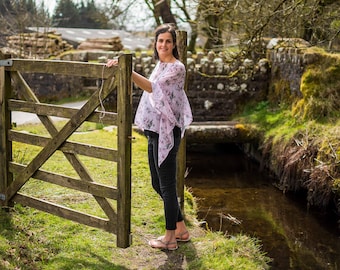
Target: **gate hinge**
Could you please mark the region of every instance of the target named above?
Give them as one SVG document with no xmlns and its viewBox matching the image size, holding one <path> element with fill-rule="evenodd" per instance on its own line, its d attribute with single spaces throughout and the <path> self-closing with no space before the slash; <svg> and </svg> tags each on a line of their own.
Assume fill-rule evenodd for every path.
<svg viewBox="0 0 340 270">
<path fill-rule="evenodd" d="M 5 201 L 6 199 L 6 195 L 1 193 L 0 194 L 0 200 Z"/>
<path fill-rule="evenodd" d="M 12 66 L 13 64 L 13 60 L 11 59 L 7 59 L 5 60 L 0 60 L 0 66 Z"/>
</svg>

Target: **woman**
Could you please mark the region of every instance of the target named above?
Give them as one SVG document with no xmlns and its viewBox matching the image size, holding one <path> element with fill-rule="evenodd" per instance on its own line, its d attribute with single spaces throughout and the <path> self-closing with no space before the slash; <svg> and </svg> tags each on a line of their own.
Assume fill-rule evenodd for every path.
<svg viewBox="0 0 340 270">
<path fill-rule="evenodd" d="M 136 112 L 135 120 L 135 124 L 143 130 L 148 139 L 148 154 L 149 164 L 153 187 L 163 200 L 165 216 L 166 228 L 165 235 L 149 241 L 150 247 L 166 250 L 175 250 L 178 248 L 177 241 L 190 241 L 190 235 L 186 228 L 177 198 L 176 183 L 176 158 L 181 138 L 184 135 L 185 129 L 192 121 L 192 114 L 188 99 L 184 91 L 184 86 L 186 74 L 185 67 L 178 59 L 179 57 L 176 42 L 176 32 L 174 26 L 167 24 L 157 28 L 155 32 L 154 57 L 158 62 L 149 79 L 133 71 L 132 74 L 132 79 L 134 83 L 144 90 L 143 94 Z M 107 64 L 108 67 L 117 64 L 117 60 L 110 60 Z"/>
</svg>

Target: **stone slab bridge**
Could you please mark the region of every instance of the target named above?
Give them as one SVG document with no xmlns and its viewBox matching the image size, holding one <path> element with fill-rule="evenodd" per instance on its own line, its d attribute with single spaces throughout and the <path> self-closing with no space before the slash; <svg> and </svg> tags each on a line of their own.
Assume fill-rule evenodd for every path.
<svg viewBox="0 0 340 270">
<path fill-rule="evenodd" d="M 186 132 L 186 140 L 188 144 L 201 144 L 224 143 L 248 143 L 254 141 L 256 138 L 256 133 L 254 129 L 249 126 L 244 125 L 240 123 L 232 121 L 209 121 L 205 122 L 195 122 L 191 124 L 188 128 Z"/>
<path fill-rule="evenodd" d="M 250 126 L 242 124 L 238 122 L 232 121 L 208 121 L 204 122 L 193 122 L 187 129 L 185 135 L 186 143 L 190 145 L 200 144 L 239 143 L 248 143 L 255 142 L 257 137 L 256 129 Z M 143 134 L 143 133 L 136 125 L 132 128 L 138 133 Z"/>
</svg>

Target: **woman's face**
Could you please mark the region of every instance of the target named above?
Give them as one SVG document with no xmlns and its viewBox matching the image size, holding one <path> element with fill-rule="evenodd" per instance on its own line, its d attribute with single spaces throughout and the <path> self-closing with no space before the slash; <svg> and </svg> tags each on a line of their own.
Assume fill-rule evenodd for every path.
<svg viewBox="0 0 340 270">
<path fill-rule="evenodd" d="M 165 32 L 158 35 L 157 41 L 156 44 L 156 48 L 160 60 L 168 60 L 172 58 L 173 56 L 173 50 L 175 46 L 172 36 L 169 32 Z"/>
</svg>

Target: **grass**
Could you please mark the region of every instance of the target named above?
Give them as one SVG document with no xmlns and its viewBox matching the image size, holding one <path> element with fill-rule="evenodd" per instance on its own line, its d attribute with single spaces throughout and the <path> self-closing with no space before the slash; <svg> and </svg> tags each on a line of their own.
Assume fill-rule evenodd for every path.
<svg viewBox="0 0 340 270">
<path fill-rule="evenodd" d="M 246 121 L 248 123 L 256 124 L 259 129 L 264 132 L 266 138 L 274 137 L 278 136 L 283 137 L 290 137 L 303 127 L 304 124 L 298 123 L 294 117 L 292 116 L 290 111 L 288 108 L 282 107 L 275 108 L 271 107 L 268 101 L 263 101 L 253 106 L 247 107 L 241 117 L 242 121 Z"/>
<path fill-rule="evenodd" d="M 135 132 L 132 148 L 132 214 L 131 218 L 133 242 L 129 248 L 123 249 L 116 247 L 116 236 L 104 231 L 69 221 L 16 203 L 13 208 L 0 210 L 0 269 L 20 269 L 31 270 L 44 269 L 102 269 L 236 269 L 268 269 L 270 260 L 261 250 L 261 244 L 257 239 L 242 235 L 224 235 L 219 232 L 212 232 L 202 229 L 196 219 L 196 208 L 195 200 L 189 190 L 185 191 L 186 200 L 185 209 L 187 224 L 193 238 L 189 243 L 181 244 L 178 250 L 173 252 L 164 252 L 150 248 L 147 244 L 147 239 L 164 234 L 164 227 L 163 206 L 161 201 L 151 187 L 147 158 L 147 143 L 145 137 Z M 20 192 L 38 197 L 92 214 L 100 216 L 103 214 L 92 197 L 87 194 L 73 191 L 30 178 Z M 116 148 L 116 130 L 110 131 L 93 125 L 82 126 L 69 140 L 81 142 L 108 147 Z M 107 162 L 95 159 L 80 157 L 91 175 L 100 183 L 112 185 L 116 185 L 116 166 Z M 43 169 L 67 175 L 76 176 L 75 172 L 61 153 L 56 153 L 43 165 Z M 13 155 L 16 162 L 28 163 L 38 152 L 40 148 L 14 142 L 13 147 Z M 17 130 L 48 136 L 46 130 L 40 125 L 17 126 Z M 59 130 L 64 123 L 58 121 Z"/>
<path fill-rule="evenodd" d="M 340 193 L 340 93 L 340 55 L 327 53 L 320 49 L 312 47 L 306 50 L 305 55 L 313 59 L 312 64 L 307 65 L 301 78 L 300 87 L 301 96 L 297 97 L 289 88 L 288 82 L 281 79 L 273 79 L 269 88 L 268 100 L 255 104 L 250 104 L 238 120 L 251 126 L 260 131 L 259 142 L 261 154 L 265 159 L 266 165 L 275 173 L 279 180 L 278 187 L 285 192 L 302 190 L 306 192 L 306 200 L 308 207 L 315 206 L 320 209 L 327 209 L 333 213 L 339 213 L 340 209 L 339 201 Z"/>
<path fill-rule="evenodd" d="M 331 204 L 332 194 L 340 195 L 339 175 L 340 161 L 340 142 L 339 144 L 340 130 L 339 107 L 332 109 L 333 100 L 330 100 L 330 105 L 327 113 L 327 117 L 318 117 L 321 115 L 316 113 L 309 108 L 301 111 L 309 111 L 309 115 L 318 114 L 317 119 L 296 114 L 294 106 L 284 105 L 276 106 L 266 101 L 248 107 L 238 119 L 240 121 L 256 127 L 263 133 L 263 140 L 261 141 L 262 149 L 271 155 L 269 159 L 274 166 L 274 171 L 278 168 L 283 171 L 276 172 L 279 175 L 288 174 L 293 178 L 283 183 L 288 186 L 288 189 L 293 190 L 303 188 L 308 190 L 308 204 L 324 207 Z M 295 155 L 300 149 L 303 155 L 300 159 L 294 161 Z M 310 154 L 310 160 L 309 164 L 303 163 L 303 160 Z M 305 180 L 295 176 L 304 171 Z M 288 172 L 289 168 L 287 164 L 291 165 L 293 171 Z M 311 172 L 309 177 L 305 172 Z M 298 186 L 295 184 L 299 182 Z"/>
</svg>

